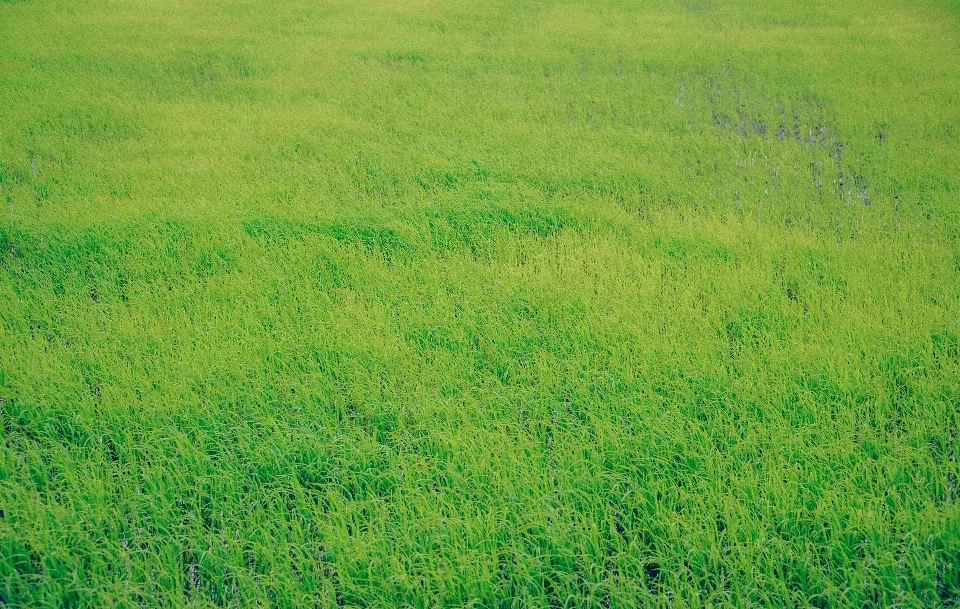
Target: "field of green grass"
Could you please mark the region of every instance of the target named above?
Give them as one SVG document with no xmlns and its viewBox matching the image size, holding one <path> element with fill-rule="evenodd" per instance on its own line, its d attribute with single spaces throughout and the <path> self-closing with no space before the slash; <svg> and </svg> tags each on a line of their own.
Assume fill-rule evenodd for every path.
<svg viewBox="0 0 960 609">
<path fill-rule="evenodd" d="M 960 601 L 960 4 L 955 1 L 731 0 L 393 0 L 0 0 L 0 607 L 957 607 Z"/>
</svg>

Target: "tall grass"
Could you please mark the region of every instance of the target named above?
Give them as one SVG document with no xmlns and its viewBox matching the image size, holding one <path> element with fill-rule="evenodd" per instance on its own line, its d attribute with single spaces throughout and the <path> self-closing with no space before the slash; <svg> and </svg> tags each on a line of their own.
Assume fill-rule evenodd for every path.
<svg viewBox="0 0 960 609">
<path fill-rule="evenodd" d="M 619 2 L 155 2 L 23 0 L 0 7 L 0 606 L 377 607 L 876 606 L 951 607 L 960 602 L 960 414 L 960 144 L 960 16 L 954 3 Z"/>
</svg>

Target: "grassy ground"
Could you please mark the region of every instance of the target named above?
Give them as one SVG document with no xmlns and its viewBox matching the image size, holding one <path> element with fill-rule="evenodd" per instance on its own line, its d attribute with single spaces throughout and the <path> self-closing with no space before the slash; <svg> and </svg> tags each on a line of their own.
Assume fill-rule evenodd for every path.
<svg viewBox="0 0 960 609">
<path fill-rule="evenodd" d="M 323 1 L 2 0 L 0 15 L 0 606 L 501 606 L 956 606 L 960 600 L 960 240 L 960 10 L 955 2 L 694 0 L 565 2 Z"/>
</svg>

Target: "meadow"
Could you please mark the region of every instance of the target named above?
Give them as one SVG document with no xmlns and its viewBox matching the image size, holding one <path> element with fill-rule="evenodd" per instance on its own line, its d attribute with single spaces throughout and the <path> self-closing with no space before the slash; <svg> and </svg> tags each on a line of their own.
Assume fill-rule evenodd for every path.
<svg viewBox="0 0 960 609">
<path fill-rule="evenodd" d="M 0 607 L 957 607 L 960 597 L 960 7 L 955 0 L 776 0 L 288 0 L 0 0 Z"/>
</svg>

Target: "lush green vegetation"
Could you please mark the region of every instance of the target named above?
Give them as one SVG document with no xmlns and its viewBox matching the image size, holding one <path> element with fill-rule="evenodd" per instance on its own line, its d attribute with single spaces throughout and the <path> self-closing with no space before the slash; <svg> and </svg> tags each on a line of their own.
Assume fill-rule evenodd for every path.
<svg viewBox="0 0 960 609">
<path fill-rule="evenodd" d="M 960 11 L 956 2 L 701 0 L 564 2 L 314 1 L 3 0 L 0 14 L 0 606 L 501 606 L 956 606 L 960 599 L 960 212 Z"/>
</svg>

